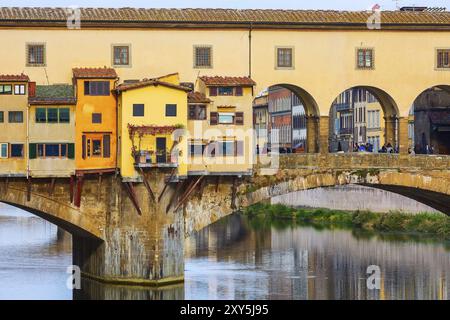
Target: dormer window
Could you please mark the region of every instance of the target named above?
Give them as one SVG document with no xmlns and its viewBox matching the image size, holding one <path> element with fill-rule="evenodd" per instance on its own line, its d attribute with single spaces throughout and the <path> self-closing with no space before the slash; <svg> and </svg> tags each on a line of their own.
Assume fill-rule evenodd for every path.
<svg viewBox="0 0 450 320">
<path fill-rule="evenodd" d="M 210 87 L 209 90 L 209 95 L 212 96 L 242 96 L 243 94 L 243 88 L 241 87 L 222 86 L 220 87 Z"/>
</svg>

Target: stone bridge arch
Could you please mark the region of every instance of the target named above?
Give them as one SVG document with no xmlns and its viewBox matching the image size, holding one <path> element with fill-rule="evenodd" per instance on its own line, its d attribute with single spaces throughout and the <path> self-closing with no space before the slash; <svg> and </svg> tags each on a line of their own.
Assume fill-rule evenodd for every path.
<svg viewBox="0 0 450 320">
<path fill-rule="evenodd" d="M 278 168 L 256 168 L 252 177 L 242 179 L 239 184 L 233 187 L 233 180 L 224 181 L 218 187 L 213 183 L 208 185 L 185 205 L 184 211 L 186 235 L 190 235 L 193 231 L 197 231 L 222 218 L 232 213 L 256 203 L 268 200 L 272 197 L 298 191 L 316 188 L 350 184 L 358 184 L 378 188 L 405 196 L 425 204 L 450 216 L 450 156 L 416 156 L 385 154 L 324 154 L 286 155 L 280 156 Z"/>
<path fill-rule="evenodd" d="M 51 182 L 42 180 L 31 182 L 30 185 L 26 179 L 5 179 L 1 185 L 0 190 L 0 202 L 4 203 L 31 213 L 62 228 L 73 235 L 83 237 L 91 238 L 99 240 L 103 238 L 103 233 L 97 222 L 93 221 L 92 217 L 81 210 L 70 202 L 69 182 L 58 181 L 54 191 L 50 192 L 50 186 Z"/>
</svg>

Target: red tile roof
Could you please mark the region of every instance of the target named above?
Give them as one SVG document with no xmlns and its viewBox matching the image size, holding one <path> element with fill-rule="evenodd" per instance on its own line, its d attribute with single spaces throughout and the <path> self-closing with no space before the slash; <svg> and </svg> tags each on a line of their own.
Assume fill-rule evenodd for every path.
<svg viewBox="0 0 450 320">
<path fill-rule="evenodd" d="M 123 83 L 117 86 L 116 89 L 119 92 L 133 89 L 140 88 L 152 85 L 155 86 L 161 85 L 167 87 L 185 91 L 188 92 L 192 89 L 189 88 L 174 84 L 158 80 L 158 78 L 153 78 L 155 79 L 144 79 L 140 81 L 136 82 L 128 83 Z"/>
<path fill-rule="evenodd" d="M 209 103 L 212 101 L 208 98 L 207 98 L 205 94 L 199 92 L 193 91 L 192 91 L 188 93 L 188 103 Z"/>
<path fill-rule="evenodd" d="M 104 68 L 73 68 L 73 74 L 74 78 L 82 78 L 80 79 L 86 78 L 84 79 L 91 78 L 114 79 L 118 78 L 116 71 L 112 68 L 102 67 Z"/>
<path fill-rule="evenodd" d="M 224 76 L 226 77 L 218 76 L 203 76 L 199 78 L 204 82 L 206 86 L 253 86 L 257 84 L 250 78 L 248 77 L 236 77 Z"/>
<path fill-rule="evenodd" d="M 366 24 L 373 12 L 367 11 L 301 10 L 275 10 L 245 9 L 186 9 L 122 8 L 80 8 L 82 24 L 114 27 L 123 24 L 131 25 L 133 23 L 144 27 L 150 24 L 177 23 L 197 25 L 214 24 L 220 24 L 230 27 L 237 24 L 244 25 L 252 23 L 255 28 L 259 26 L 271 26 L 280 28 L 280 25 L 303 26 L 310 28 L 327 26 L 332 27 L 341 26 L 362 28 L 367 29 Z M 46 22 L 53 24 L 65 25 L 69 14 L 67 8 L 52 8 L 38 7 L 34 8 L 2 7 L 0 11 L 0 25 L 21 25 Z M 386 27 L 390 25 L 394 28 L 399 28 L 413 26 L 423 28 L 436 26 L 450 28 L 450 12 L 440 12 L 424 11 L 420 12 L 404 11 L 382 11 L 382 24 Z"/>
<path fill-rule="evenodd" d="M 0 74 L 0 81 L 15 82 L 29 82 L 30 80 L 28 76 L 22 73 L 23 74 L 18 75 Z"/>
</svg>

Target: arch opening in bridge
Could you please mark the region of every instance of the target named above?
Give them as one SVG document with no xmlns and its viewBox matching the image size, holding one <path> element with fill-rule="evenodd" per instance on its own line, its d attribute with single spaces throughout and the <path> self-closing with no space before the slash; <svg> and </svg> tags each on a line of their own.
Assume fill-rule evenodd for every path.
<svg viewBox="0 0 450 320">
<path fill-rule="evenodd" d="M 399 145 L 398 135 L 399 125 L 399 111 L 395 102 L 391 96 L 383 90 L 372 86 L 356 86 L 346 90 L 339 94 L 333 102 L 330 108 L 329 117 L 328 145 L 329 152 L 352 152 L 357 151 L 380 152 L 397 153 Z"/>
<path fill-rule="evenodd" d="M 256 147 L 257 153 L 263 154 L 272 151 L 278 151 L 282 153 L 313 153 L 317 152 L 319 147 L 317 142 L 317 138 L 319 130 L 319 108 L 314 98 L 305 90 L 295 85 L 282 83 L 270 86 L 258 94 L 254 100 L 253 105 L 253 114 L 254 126 L 256 133 Z"/>
<path fill-rule="evenodd" d="M 418 95 L 412 104 L 408 118 L 408 149 L 410 153 L 419 154 L 439 154 L 450 155 L 450 85 L 437 85 L 425 90 Z"/>
</svg>

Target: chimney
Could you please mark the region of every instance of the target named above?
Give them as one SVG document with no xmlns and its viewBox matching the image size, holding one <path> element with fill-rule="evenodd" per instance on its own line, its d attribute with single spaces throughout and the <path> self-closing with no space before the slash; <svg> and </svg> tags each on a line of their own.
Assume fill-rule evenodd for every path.
<svg viewBox="0 0 450 320">
<path fill-rule="evenodd" d="M 35 97 L 36 93 L 36 82 L 29 82 L 28 85 L 28 97 Z"/>
</svg>

